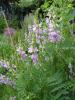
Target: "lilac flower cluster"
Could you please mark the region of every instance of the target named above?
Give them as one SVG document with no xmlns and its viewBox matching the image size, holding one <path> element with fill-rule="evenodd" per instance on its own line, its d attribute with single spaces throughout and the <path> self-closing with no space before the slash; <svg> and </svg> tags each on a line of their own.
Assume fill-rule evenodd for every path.
<svg viewBox="0 0 75 100">
<path fill-rule="evenodd" d="M 53 43 L 59 42 L 60 41 L 62 37 L 61 38 L 60 33 L 59 35 L 57 31 L 55 31 L 54 26 L 52 20 L 50 20 L 47 16 L 46 20 L 47 28 L 43 28 L 42 26 L 42 22 L 41 24 L 36 24 L 38 23 L 34 22 L 34 25 L 28 26 L 29 33 L 31 42 L 29 45 L 31 45 L 28 49 L 28 53 L 29 53 L 31 58 L 33 62 L 33 63 L 37 63 L 38 59 L 38 51 L 37 47 L 33 47 L 34 43 L 34 40 L 33 39 L 35 35 L 35 40 L 38 45 L 39 43 L 39 48 L 42 50 L 44 50 L 44 47 L 48 40 Z M 22 59 L 26 59 L 27 55 L 23 49 L 24 48 L 20 47 L 17 49 L 18 54 L 20 55 Z M 34 32 L 34 36 L 33 34 Z"/>
<path fill-rule="evenodd" d="M 14 28 L 8 27 L 6 28 L 5 29 L 4 34 L 8 36 L 11 36 L 15 34 L 16 32 L 16 30 Z"/>
<path fill-rule="evenodd" d="M 10 69 L 10 65 L 8 61 L 1 59 L 0 62 L 0 67 L 5 68 L 7 70 L 9 70 Z M 17 69 L 16 65 L 12 64 L 11 67 L 12 68 L 13 68 L 14 71 L 16 71 L 16 67 Z"/>
<path fill-rule="evenodd" d="M 42 33 L 42 29 L 40 27 L 42 26 L 39 24 L 34 23 L 32 26 L 28 26 L 28 29 L 31 34 L 33 32 L 38 35 Z"/>
<path fill-rule="evenodd" d="M 48 38 L 50 41 L 51 42 L 56 43 L 54 42 L 59 42 L 61 40 L 61 36 L 56 32 L 55 31 L 50 33 Z"/>
<path fill-rule="evenodd" d="M 47 16 L 46 19 L 47 28 L 43 28 L 42 25 L 43 24 L 39 24 L 33 23 L 35 24 L 29 27 L 29 32 L 31 33 L 35 33 L 36 41 L 36 43 L 40 44 L 39 45 L 39 49 L 40 47 L 43 51 L 44 50 L 44 46 L 47 42 L 48 40 L 53 43 L 60 42 L 62 37 L 61 36 L 58 32 L 58 31 L 55 30 L 54 25 L 52 21 L 53 20 L 50 20 Z M 31 54 L 31 58 L 34 64 L 35 63 L 38 61 L 38 52 L 37 54 L 38 50 L 37 48 L 32 48 L 34 47 L 32 46 L 28 48 L 28 52 Z M 34 38 L 33 36 L 32 38 Z M 31 44 L 33 45 L 33 43 Z M 44 35 L 44 33 L 45 33 L 45 34 Z"/>
<path fill-rule="evenodd" d="M 9 63 L 9 62 L 4 60 L 0 60 L 0 66 L 8 70 L 10 68 Z"/>
<path fill-rule="evenodd" d="M 60 42 L 62 38 L 62 37 L 57 30 L 56 30 L 54 25 L 51 19 L 48 18 L 50 17 L 46 17 L 46 20 L 47 28 L 43 28 L 41 23 L 41 26 L 40 24 L 36 24 L 36 22 L 33 26 L 32 24 L 31 31 L 32 32 L 34 32 L 36 37 L 36 43 L 41 44 L 46 44 L 46 43 L 48 40 L 53 43 Z M 44 33 L 46 33 L 46 36 L 44 36 Z M 45 38 L 42 38 L 43 37 Z"/>
<path fill-rule="evenodd" d="M 35 63 L 38 61 L 38 52 L 37 54 L 38 50 L 36 46 L 35 48 L 32 46 L 31 45 L 28 49 L 28 53 L 30 53 L 30 56 L 34 64 Z M 26 59 L 27 58 L 27 54 L 25 52 L 22 47 L 19 47 L 17 50 L 18 54 L 21 56 L 22 60 Z"/>
<path fill-rule="evenodd" d="M 41 36 L 43 32 L 43 31 L 40 24 L 38 24 L 34 23 L 29 30 L 30 33 L 34 33 L 36 38 L 36 42 L 40 44 Z"/>
<path fill-rule="evenodd" d="M 2 84 L 9 85 L 14 87 L 13 84 L 14 86 L 14 82 L 12 81 L 4 75 L 0 75 L 0 84 Z"/>
<path fill-rule="evenodd" d="M 34 64 L 36 64 L 38 60 L 38 54 L 37 53 L 33 53 L 31 56 L 31 58 Z"/>
<path fill-rule="evenodd" d="M 23 60 L 26 59 L 27 55 L 23 49 L 22 47 L 18 47 L 17 51 L 19 55 L 20 55 Z"/>
<path fill-rule="evenodd" d="M 35 24 L 33 26 L 33 32 L 36 33 L 36 37 L 37 36 L 42 33 L 42 29 L 40 27 L 42 26 Z"/>
</svg>

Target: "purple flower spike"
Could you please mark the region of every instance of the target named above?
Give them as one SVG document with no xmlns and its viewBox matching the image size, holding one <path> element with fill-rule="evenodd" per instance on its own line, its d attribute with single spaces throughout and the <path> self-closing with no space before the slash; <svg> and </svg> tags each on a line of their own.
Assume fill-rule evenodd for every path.
<svg viewBox="0 0 75 100">
<path fill-rule="evenodd" d="M 20 47 L 17 49 L 18 54 L 20 55 L 23 60 L 26 59 L 27 55 L 23 49 L 24 48 Z"/>
<path fill-rule="evenodd" d="M 0 66 L 8 70 L 10 67 L 9 66 L 9 62 L 4 61 L 6 60 L 1 60 L 0 62 Z"/>
<path fill-rule="evenodd" d="M 26 59 L 27 55 L 23 50 L 21 53 L 21 57 L 22 59 Z"/>
<path fill-rule="evenodd" d="M 35 63 L 36 64 L 38 60 L 38 55 L 39 54 L 35 53 L 31 55 L 31 58 L 34 64 Z"/>
<path fill-rule="evenodd" d="M 0 84 L 3 84 L 12 86 L 14 88 L 15 85 L 13 81 L 12 81 L 4 75 L 0 75 Z"/>
<path fill-rule="evenodd" d="M 61 40 L 61 36 L 56 32 L 52 32 L 49 34 L 49 38 L 50 42 L 54 42 L 53 43 L 55 42 L 59 42 Z"/>
</svg>

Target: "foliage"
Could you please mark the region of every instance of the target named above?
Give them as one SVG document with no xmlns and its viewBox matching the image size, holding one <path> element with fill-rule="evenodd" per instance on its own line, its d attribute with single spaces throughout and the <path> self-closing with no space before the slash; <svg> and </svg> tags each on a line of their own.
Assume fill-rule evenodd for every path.
<svg viewBox="0 0 75 100">
<path fill-rule="evenodd" d="M 3 81 L 0 80 L 0 98 L 2 100 L 11 100 L 11 98 L 15 99 L 16 100 L 74 100 L 75 98 L 75 46 L 74 48 L 75 42 L 75 38 L 73 33 L 75 28 L 74 18 L 75 14 L 74 8 L 71 0 L 45 0 L 45 3 L 39 8 L 35 11 L 34 15 L 32 14 L 26 16 L 24 20 L 22 29 L 18 29 L 14 36 L 5 36 L 5 34 L 0 35 L 0 78 L 1 80 L 1 74 L 7 76 L 3 77 Z M 14 88 L 7 84 L 4 84 L 6 79 L 6 77 L 10 78 L 16 84 Z M 22 0 L 22 5 L 20 6 L 28 6 L 32 4 L 38 1 L 36 0 L 37 1 L 31 0 L 32 1 Z M 40 9 L 42 9 L 44 16 L 43 18 L 41 17 L 39 22 L 38 17 L 38 16 Z M 10 66 L 10 68 L 6 69 L 4 69 L 8 67 Z M 12 26 L 16 27 L 16 24 Z M 9 65 L 9 66 L 5 66 L 5 65 Z M 9 64 L 6 63 L 8 62 Z"/>
<path fill-rule="evenodd" d="M 9 26 L 11 26 L 16 29 L 18 28 L 19 24 L 19 19 L 18 21 L 17 16 L 13 16 L 15 17 L 10 21 L 8 22 L 9 24 Z"/>
<path fill-rule="evenodd" d="M 37 1 L 35 0 L 20 0 L 20 5 L 23 7 L 27 7 L 31 5 L 31 3 L 32 5 L 34 1 Z"/>
<path fill-rule="evenodd" d="M 6 24 L 4 19 L 3 16 L 0 15 L 0 33 L 1 35 L 4 31 L 5 26 L 6 28 Z"/>
</svg>

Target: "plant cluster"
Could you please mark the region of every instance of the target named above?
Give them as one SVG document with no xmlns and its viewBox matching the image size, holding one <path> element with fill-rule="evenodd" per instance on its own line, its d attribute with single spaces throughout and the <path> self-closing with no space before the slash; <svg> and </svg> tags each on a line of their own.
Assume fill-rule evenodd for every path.
<svg viewBox="0 0 75 100">
<path fill-rule="evenodd" d="M 29 16 L 27 16 L 25 20 L 25 24 L 27 19 L 27 25 L 26 25 L 20 30 L 21 29 L 15 30 L 14 28 L 10 27 L 6 27 L 3 35 L 0 36 L 0 86 L 0 99 L 3 100 L 74 100 L 75 98 L 75 49 L 74 44 L 75 46 L 75 40 L 73 32 L 74 32 L 74 14 L 73 16 L 74 10 L 71 0 L 45 0 L 45 2 L 42 6 L 44 11 L 46 11 L 46 12 L 44 16 L 46 17 L 40 20 L 42 21 L 37 20 L 38 18 L 36 14 L 37 14 L 38 10 L 37 9 L 33 17 L 28 20 L 27 17 L 29 18 Z M 32 20 L 31 22 L 29 21 Z"/>
</svg>

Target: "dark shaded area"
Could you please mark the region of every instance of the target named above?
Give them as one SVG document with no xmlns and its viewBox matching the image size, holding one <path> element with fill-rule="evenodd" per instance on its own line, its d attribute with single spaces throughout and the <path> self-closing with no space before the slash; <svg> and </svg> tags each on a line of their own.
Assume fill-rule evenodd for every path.
<svg viewBox="0 0 75 100">
<path fill-rule="evenodd" d="M 19 28 L 21 28 L 21 26 L 20 22 L 23 22 L 25 16 L 28 15 L 30 14 L 28 13 L 33 13 L 33 9 L 34 11 L 36 9 L 36 5 L 30 5 L 32 6 L 21 8 L 23 7 L 19 7 L 15 8 L 15 15 L 17 16 L 17 20 L 19 20 L 19 26 L 18 24 Z"/>
<path fill-rule="evenodd" d="M 75 22 L 75 17 L 74 19 L 69 21 L 70 24 L 74 24 Z"/>
<path fill-rule="evenodd" d="M 72 4 L 75 9 L 75 0 L 73 0 L 72 3 Z"/>
<path fill-rule="evenodd" d="M 7 12 L 11 13 L 11 7 L 8 0 L 0 0 L 0 5 L 1 9 L 5 11 L 6 14 Z"/>
<path fill-rule="evenodd" d="M 33 13 L 38 7 L 39 9 L 41 5 L 44 4 L 45 0 L 36 0 L 36 2 L 31 5 L 27 7 L 23 7 L 17 6 L 16 7 L 15 2 L 19 3 L 19 0 L 0 0 L 0 7 L 5 13 L 7 20 L 11 20 L 15 17 L 12 16 L 16 15 L 14 16 L 17 16 L 17 20 L 19 21 L 18 26 L 20 29 L 21 27 L 20 21 L 21 23 L 23 21 L 25 16 L 28 15 L 30 14 L 28 13 Z M 41 12 L 42 14 L 44 13 L 42 12 Z M 15 15 L 13 15 L 13 14 L 14 14 Z"/>
<path fill-rule="evenodd" d="M 41 5 L 44 4 L 45 0 L 38 0 L 37 2 L 27 7 L 19 7 L 15 8 L 15 13 L 18 17 L 19 22 L 20 21 L 23 21 L 25 16 L 31 14 L 29 13 L 33 13 L 38 7 L 39 9 Z M 19 24 L 19 28 L 21 28 L 20 22 Z M 41 13 L 43 16 L 43 12 L 38 12 Z"/>
</svg>

